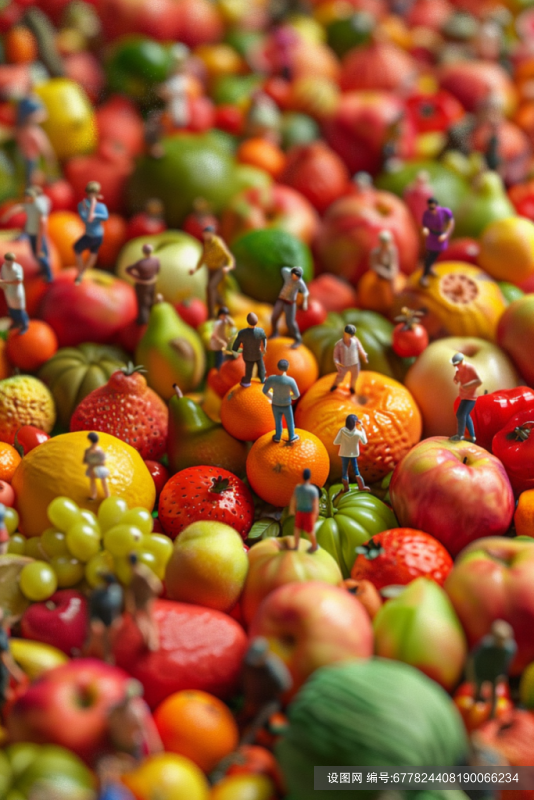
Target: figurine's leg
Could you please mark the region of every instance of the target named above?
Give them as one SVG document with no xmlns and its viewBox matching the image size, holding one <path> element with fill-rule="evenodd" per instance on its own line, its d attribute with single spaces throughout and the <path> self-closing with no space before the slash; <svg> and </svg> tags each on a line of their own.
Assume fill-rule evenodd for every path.
<svg viewBox="0 0 534 800">
<path fill-rule="evenodd" d="M 298 550 L 299 548 L 300 539 L 301 535 L 302 532 L 300 528 L 295 525 L 293 534 L 294 538 L 294 550 Z"/>
<path fill-rule="evenodd" d="M 5 542 L 0 543 L 0 556 L 8 554 L 7 553 L 9 545 L 9 541 L 5 541 Z"/>
<path fill-rule="evenodd" d="M 433 251 L 427 250 L 425 254 L 424 263 L 424 269 L 423 274 L 420 280 L 420 284 L 425 287 L 428 286 L 429 278 L 430 276 L 434 276 L 436 275 L 435 271 L 433 267 L 439 255 L 439 251 Z"/>
<path fill-rule="evenodd" d="M 274 417 L 275 425 L 275 434 L 273 437 L 273 442 L 278 443 L 281 441 L 282 434 L 283 428 L 283 424 L 284 408 L 280 406 L 272 405 L 272 412 Z"/>
<path fill-rule="evenodd" d="M 223 351 L 221 350 L 217 350 L 214 352 L 215 362 L 215 367 L 217 371 L 219 371 L 223 363 L 224 359 Z"/>
<path fill-rule="evenodd" d="M 245 360 L 245 375 L 242 379 L 240 383 L 242 387 L 249 387 L 251 384 L 255 361 L 249 361 Z"/>
<path fill-rule="evenodd" d="M 360 370 L 359 364 L 357 365 L 353 365 L 348 368 L 350 375 L 350 394 L 356 394 L 356 386 Z"/>
<path fill-rule="evenodd" d="M 278 324 L 284 310 L 284 304 L 282 300 L 278 299 L 274 305 L 272 314 L 271 319 L 271 324 L 272 330 L 270 338 L 274 338 L 279 335 L 278 332 Z"/>
<path fill-rule="evenodd" d="M 29 327 L 29 316 L 25 309 L 22 309 L 20 312 L 21 321 L 20 330 L 21 335 L 27 332 Z"/>
<path fill-rule="evenodd" d="M 136 283 L 135 285 L 135 289 L 138 311 L 136 322 L 137 325 L 143 325 L 148 323 L 150 311 L 149 292 L 154 287 Z"/>
<path fill-rule="evenodd" d="M 110 665 L 114 665 L 115 663 L 114 655 L 113 655 L 111 643 L 110 628 L 105 625 L 103 633 L 103 660 Z"/>
<path fill-rule="evenodd" d="M 467 412 L 466 421 L 466 425 L 472 442 L 476 442 L 476 438 L 474 426 L 471 416 L 476 401 L 467 401 L 470 405 Z"/>
<path fill-rule="evenodd" d="M 262 707 L 250 725 L 246 729 L 239 742 L 239 747 L 245 745 L 249 745 L 254 743 L 260 730 L 265 727 L 271 717 L 281 709 L 281 705 L 280 701 L 272 701 Z"/>
<path fill-rule="evenodd" d="M 263 360 L 263 358 L 260 358 L 259 360 L 255 362 L 257 366 L 257 374 L 259 379 L 262 384 L 265 383 L 266 375 L 265 366 Z"/>
<path fill-rule="evenodd" d="M 283 414 L 285 418 L 287 426 L 288 432 L 288 441 L 293 442 L 299 440 L 299 436 L 295 434 L 294 418 L 293 413 L 292 406 L 290 405 L 283 408 Z"/>
<path fill-rule="evenodd" d="M 457 432 L 456 436 L 450 438 L 456 440 L 460 440 L 465 436 L 465 432 L 468 412 L 468 401 L 461 399 L 456 413 L 457 421 Z"/>
<path fill-rule="evenodd" d="M 84 271 L 87 270 L 93 269 L 96 264 L 98 257 L 98 252 L 93 252 L 91 251 L 89 256 L 85 264 Z"/>
<path fill-rule="evenodd" d="M 220 296 L 218 287 L 224 277 L 224 274 L 220 268 L 216 270 L 212 270 L 209 275 L 207 290 L 207 297 L 208 311 L 210 319 L 215 318 L 216 312 L 216 305 Z"/>
<path fill-rule="evenodd" d="M 301 340 L 300 332 L 296 320 L 296 310 L 297 308 L 296 303 L 286 304 L 284 309 L 285 313 L 285 318 L 289 336 L 295 340 L 295 345 L 300 344 Z"/>
<path fill-rule="evenodd" d="M 342 466 L 342 474 L 343 494 L 349 491 L 348 469 L 349 469 L 350 457 L 341 456 Z"/>
<path fill-rule="evenodd" d="M 101 478 L 101 484 L 103 492 L 105 498 L 107 498 L 110 496 L 110 492 L 107 481 L 107 478 Z"/>
<path fill-rule="evenodd" d="M 90 476 L 90 495 L 89 499 L 92 500 L 96 500 L 97 498 L 97 489 L 96 480 L 94 477 Z"/>
<path fill-rule="evenodd" d="M 331 387 L 330 391 L 334 391 L 342 382 L 349 370 L 349 367 L 339 367 L 337 371 L 337 375 L 332 386 Z"/>
<path fill-rule="evenodd" d="M 49 254 L 49 250 L 47 240 L 43 236 L 41 244 L 41 254 L 36 253 L 36 257 L 41 267 L 41 271 L 46 282 L 49 283 L 53 281 L 53 275 L 51 270 Z"/>
</svg>

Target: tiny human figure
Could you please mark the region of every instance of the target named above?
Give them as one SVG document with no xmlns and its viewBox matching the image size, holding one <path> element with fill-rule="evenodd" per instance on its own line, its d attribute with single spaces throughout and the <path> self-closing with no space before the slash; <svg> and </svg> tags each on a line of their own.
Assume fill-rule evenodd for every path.
<svg viewBox="0 0 534 800">
<path fill-rule="evenodd" d="M 77 284 L 81 283 L 85 270 L 94 268 L 98 257 L 98 253 L 103 241 L 104 231 L 102 222 L 107 220 L 109 215 L 106 205 L 98 201 L 102 200 L 100 183 L 91 180 L 85 188 L 86 198 L 78 204 L 78 212 L 85 225 L 85 233 L 75 243 L 73 247 L 76 257 L 78 272 L 75 282 Z M 84 263 L 83 254 L 87 250 L 90 254 L 88 258 Z"/>
<path fill-rule="evenodd" d="M 247 112 L 245 123 L 245 133 L 247 137 L 257 137 L 264 138 L 278 145 L 280 137 L 279 129 L 280 129 L 281 116 L 279 108 L 269 95 L 261 90 L 257 90 L 251 97 L 251 103 Z"/>
<path fill-rule="evenodd" d="M 170 77 L 158 88 L 158 95 L 166 102 L 166 111 L 170 118 L 173 128 L 186 128 L 190 120 L 190 113 L 188 95 L 188 87 L 187 66 L 190 50 L 186 45 L 179 43 L 173 46 L 171 52 L 172 61 Z"/>
<path fill-rule="evenodd" d="M 367 436 L 362 424 L 358 417 L 354 414 L 349 414 L 346 418 L 344 427 L 339 430 L 334 441 L 334 445 L 339 445 L 339 452 L 342 462 L 342 477 L 343 493 L 349 492 L 349 467 L 352 465 L 355 478 L 361 491 L 370 492 L 370 488 L 366 486 L 360 473 L 357 460 L 360 454 L 360 443 L 367 444 Z"/>
<path fill-rule="evenodd" d="M 188 233 L 200 241 L 203 242 L 203 231 L 207 228 L 211 227 L 216 234 L 219 227 L 219 222 L 217 218 L 213 213 L 210 203 L 204 197 L 196 197 L 193 202 L 191 214 L 188 214 L 183 224 L 183 229 Z"/>
<path fill-rule="evenodd" d="M 289 513 L 295 517 L 294 526 L 295 550 L 298 550 L 299 546 L 300 538 L 303 533 L 307 534 L 311 540 L 312 546 L 308 552 L 312 553 L 317 551 L 318 545 L 315 534 L 315 527 L 319 514 L 319 492 L 316 486 L 311 483 L 311 469 L 305 468 L 302 473 L 303 483 L 296 485 L 289 507 Z"/>
<path fill-rule="evenodd" d="M 157 625 L 154 616 L 154 600 L 162 593 L 163 585 L 151 569 L 146 565 L 139 561 L 137 554 L 134 552 L 129 554 L 129 560 L 132 576 L 125 593 L 125 610 L 130 614 L 138 629 L 148 650 L 154 652 L 159 649 L 159 635 Z"/>
<path fill-rule="evenodd" d="M 99 438 L 95 432 L 90 432 L 87 438 L 91 443 L 84 453 L 83 463 L 87 465 L 86 475 L 90 480 L 90 500 L 97 500 L 97 479 L 100 480 L 104 496 L 106 498 L 110 496 L 109 488 L 107 482 L 109 475 L 109 470 L 105 467 L 106 455 L 103 449 L 98 446 Z"/>
<path fill-rule="evenodd" d="M 217 313 L 217 320 L 214 325 L 212 333 L 210 338 L 209 349 L 214 352 L 215 358 L 215 367 L 218 371 L 223 364 L 234 326 L 234 322 L 227 307 L 221 306 Z"/>
<path fill-rule="evenodd" d="M 146 244 L 142 246 L 143 258 L 126 268 L 126 274 L 133 278 L 137 301 L 138 313 L 136 321 L 137 325 L 144 325 L 148 323 L 151 309 L 155 301 L 156 284 L 160 270 L 160 263 L 159 259 L 152 255 L 154 248 L 151 244 Z"/>
<path fill-rule="evenodd" d="M 295 48 L 300 38 L 294 28 L 286 24 L 278 24 L 276 21 L 271 30 L 272 41 L 274 48 L 277 67 L 279 73 L 283 79 L 289 82 L 293 80 L 294 64 L 294 60 L 293 56 Z"/>
<path fill-rule="evenodd" d="M 99 789 L 98 800 L 134 800 L 134 796 L 131 793 L 121 781 L 122 775 L 131 768 L 131 761 L 129 758 L 123 759 L 123 756 L 105 756 L 99 760 L 96 769 L 99 781 Z"/>
<path fill-rule="evenodd" d="M 204 265 L 208 268 L 209 274 L 207 288 L 207 305 L 210 318 L 215 317 L 215 308 L 224 304 L 220 291 L 220 285 L 228 273 L 235 268 L 235 260 L 232 254 L 221 237 L 217 236 L 213 226 L 207 226 L 203 232 L 203 249 L 195 268 L 190 270 L 188 274 L 192 275 Z"/>
<path fill-rule="evenodd" d="M 268 376 L 263 387 L 263 394 L 272 396 L 272 408 L 275 424 L 275 434 L 272 442 L 279 443 L 282 437 L 283 419 L 285 418 L 288 431 L 288 444 L 297 441 L 299 437 L 295 432 L 292 402 L 300 397 L 299 389 L 294 379 L 286 374 L 290 366 L 288 360 L 282 359 L 278 361 L 277 368 L 280 374 Z"/>
<path fill-rule="evenodd" d="M 482 688 L 485 683 L 491 683 L 491 704 L 490 719 L 494 719 L 497 702 L 497 686 L 500 681 L 507 679 L 510 666 L 515 656 L 517 648 L 512 627 L 506 622 L 502 620 L 495 620 L 492 625 L 490 633 L 482 638 L 472 652 L 467 667 L 467 674 L 469 682 L 475 687 L 475 702 L 482 700 Z"/>
<path fill-rule="evenodd" d="M 399 273 L 399 261 L 398 250 L 394 242 L 391 232 L 387 230 L 381 230 L 378 235 L 379 245 L 370 252 L 370 268 L 381 278 L 392 285 Z"/>
<path fill-rule="evenodd" d="M 9 534 L 7 528 L 5 524 L 5 515 L 6 507 L 0 502 L 0 556 L 6 555 L 8 550 L 9 540 Z"/>
<path fill-rule="evenodd" d="M 282 660 L 270 650 L 268 640 L 262 637 L 255 637 L 251 642 L 244 659 L 242 684 L 244 695 L 244 706 L 242 716 L 242 723 L 244 730 L 239 745 L 252 744 L 260 730 L 268 723 L 270 718 L 282 708 L 282 695 L 290 690 L 293 682 L 289 671 Z"/>
<path fill-rule="evenodd" d="M 122 617 L 123 603 L 123 590 L 113 573 L 102 574 L 103 585 L 96 588 L 90 593 L 88 606 L 89 618 L 89 633 L 83 649 L 83 654 L 100 658 L 111 665 L 115 662 L 112 652 L 113 636 Z"/>
<path fill-rule="evenodd" d="M 0 272 L 0 288 L 3 289 L 8 310 L 8 313 L 12 321 L 12 328 L 19 328 L 21 335 L 27 332 L 29 325 L 29 317 L 26 310 L 26 301 L 24 285 L 24 272 L 22 266 L 16 262 L 14 253 L 9 252 L 4 255 L 4 260 Z"/>
<path fill-rule="evenodd" d="M 9 619 L 4 609 L 0 606 L 0 711 L 3 707 L 8 699 L 10 680 L 12 676 L 16 683 L 19 684 L 26 682 L 26 676 L 14 660 L 11 654 L 9 644 Z"/>
<path fill-rule="evenodd" d="M 48 242 L 47 238 L 48 218 L 50 210 L 50 199 L 43 194 L 41 187 L 35 186 L 26 188 L 25 193 L 24 203 L 13 205 L 1 218 L 2 224 L 16 214 L 23 211 L 26 215 L 25 232 L 29 240 L 33 255 L 40 265 L 44 280 L 48 283 L 53 280 L 50 264 Z"/>
<path fill-rule="evenodd" d="M 356 327 L 350 324 L 345 327 L 342 339 L 338 340 L 334 347 L 333 358 L 337 371 L 337 375 L 333 384 L 330 389 L 331 392 L 335 391 L 342 382 L 346 375 L 350 373 L 350 393 L 355 395 L 356 389 L 356 384 L 360 369 L 360 357 L 366 363 L 368 363 L 368 357 L 360 341 L 356 335 Z"/>
<path fill-rule="evenodd" d="M 248 327 L 239 331 L 232 345 L 232 350 L 237 353 L 242 347 L 242 354 L 245 365 L 245 375 L 241 380 L 240 385 L 245 388 L 250 388 L 255 364 L 256 365 L 258 377 L 261 383 L 265 383 L 265 369 L 263 358 L 267 348 L 267 338 L 264 330 L 258 327 L 258 317 L 252 312 L 247 315 Z"/>
<path fill-rule="evenodd" d="M 46 120 L 48 115 L 45 107 L 36 96 L 27 96 L 18 102 L 15 138 L 18 149 L 24 161 L 25 175 L 25 185 L 29 187 L 34 181 L 35 175 L 39 165 L 39 159 L 43 157 L 49 170 L 55 169 L 57 162 L 55 152 L 47 135 L 40 126 Z"/>
<path fill-rule="evenodd" d="M 449 438 L 453 441 L 459 441 L 465 439 L 465 429 L 467 428 L 472 442 L 476 442 L 474 426 L 471 418 L 471 414 L 475 406 L 477 397 L 476 392 L 477 388 L 482 385 L 482 381 L 479 376 L 475 368 L 470 364 L 466 362 L 463 353 L 455 353 L 451 359 L 451 363 L 455 368 L 454 382 L 459 385 L 459 394 L 460 402 L 456 412 L 458 424 L 457 434 Z"/>
<path fill-rule="evenodd" d="M 435 276 L 434 265 L 441 252 L 447 249 L 455 224 L 451 209 L 439 206 L 436 198 L 432 197 L 427 200 L 427 210 L 423 213 L 422 224 L 422 232 L 425 239 L 426 252 L 424 262 L 424 271 L 419 283 L 425 287 L 429 285 L 429 276 Z"/>
<path fill-rule="evenodd" d="M 143 687 L 139 681 L 132 679 L 127 682 L 123 699 L 109 710 L 107 720 L 107 731 L 110 742 L 115 752 L 127 754 L 137 762 L 142 761 L 147 756 L 162 752 L 164 748 L 159 734 L 149 708 L 143 697 Z"/>
<path fill-rule="evenodd" d="M 386 140 L 382 149 L 382 153 L 383 169 L 389 172 L 394 171 L 399 159 L 399 145 L 402 135 L 402 126 L 405 114 L 401 112 L 392 122 L 388 128 L 386 134 Z"/>
<path fill-rule="evenodd" d="M 308 301 L 309 291 L 302 277 L 304 271 L 299 267 L 282 267 L 281 272 L 283 280 L 283 285 L 273 309 L 271 320 L 272 328 L 271 338 L 278 336 L 278 325 L 280 317 L 284 314 L 289 336 L 295 340 L 294 348 L 301 342 L 301 336 L 298 325 L 296 321 L 297 298 L 300 293 L 303 298 L 302 309 L 306 312 L 308 305 Z"/>
</svg>

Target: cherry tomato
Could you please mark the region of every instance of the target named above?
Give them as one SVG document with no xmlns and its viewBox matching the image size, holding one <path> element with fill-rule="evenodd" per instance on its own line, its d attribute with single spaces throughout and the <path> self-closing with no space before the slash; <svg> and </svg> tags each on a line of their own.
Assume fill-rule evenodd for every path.
<svg viewBox="0 0 534 800">
<path fill-rule="evenodd" d="M 215 116 L 215 127 L 233 135 L 239 135 L 243 132 L 244 119 L 244 115 L 241 109 L 233 105 L 226 104 L 216 107 Z"/>
<path fill-rule="evenodd" d="M 158 496 L 169 479 L 170 475 L 166 467 L 159 463 L 151 460 L 146 460 L 145 463 L 154 481 L 157 496 Z"/>
<path fill-rule="evenodd" d="M 16 433 L 14 443 L 15 447 L 21 456 L 25 456 L 39 445 L 51 438 L 47 433 L 34 426 L 27 425 L 19 428 Z"/>
<path fill-rule="evenodd" d="M 320 325 L 326 320 L 327 312 L 322 303 L 318 299 L 312 298 L 308 300 L 308 307 L 306 311 L 301 308 L 298 309 L 296 315 L 297 324 L 301 333 L 316 325 Z"/>
<path fill-rule="evenodd" d="M 206 304 L 198 298 L 193 297 L 175 305 L 175 308 L 182 320 L 195 329 L 199 327 L 202 323 L 206 322 L 208 315 Z"/>
<path fill-rule="evenodd" d="M 422 325 L 417 323 L 410 327 L 401 322 L 394 329 L 392 339 L 392 346 L 395 353 L 401 357 L 415 357 L 421 354 L 427 346 L 429 341 L 428 333 Z"/>
<path fill-rule="evenodd" d="M 467 731 L 470 732 L 478 728 L 489 719 L 491 708 L 491 699 L 490 688 L 488 684 L 482 686 L 482 700 L 475 702 L 474 695 L 474 687 L 469 683 L 463 683 L 454 694 L 453 700 L 460 712 Z M 501 681 L 497 686 L 496 719 L 504 717 L 513 707 L 510 696 L 508 684 Z"/>
</svg>

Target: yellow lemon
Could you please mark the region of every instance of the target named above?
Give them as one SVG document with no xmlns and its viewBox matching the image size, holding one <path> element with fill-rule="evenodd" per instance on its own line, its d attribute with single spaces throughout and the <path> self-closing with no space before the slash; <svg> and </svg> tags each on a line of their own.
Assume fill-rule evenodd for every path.
<svg viewBox="0 0 534 800">
<path fill-rule="evenodd" d="M 210 795 L 208 782 L 201 770 L 189 759 L 173 753 L 163 753 L 146 758 L 138 768 L 122 776 L 123 783 L 132 791 L 138 800 L 152 800 L 157 796 L 158 800 L 208 800 Z"/>
<path fill-rule="evenodd" d="M 92 151 L 96 148 L 97 140 L 97 130 L 94 110 L 82 87 L 68 78 L 56 77 L 36 86 L 35 91 L 43 102 L 48 113 L 48 118 L 42 125 L 49 137 L 58 159 L 63 160 Z"/>
</svg>

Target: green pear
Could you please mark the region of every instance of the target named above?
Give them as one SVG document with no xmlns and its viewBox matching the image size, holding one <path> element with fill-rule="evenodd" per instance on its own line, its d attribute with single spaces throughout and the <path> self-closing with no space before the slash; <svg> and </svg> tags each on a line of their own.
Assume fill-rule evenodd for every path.
<svg viewBox="0 0 534 800">
<path fill-rule="evenodd" d="M 147 381 L 149 386 L 165 399 L 169 399 L 173 394 L 173 386 L 176 382 L 187 392 L 197 387 L 204 374 L 206 363 L 205 352 L 198 334 L 182 320 L 170 303 L 164 302 L 159 295 L 151 311 L 148 326 L 136 349 L 136 362 L 143 365 L 147 371 Z"/>
<path fill-rule="evenodd" d="M 502 179 L 496 172 L 486 171 L 476 177 L 472 184 L 471 190 L 467 193 L 456 214 L 456 225 L 454 234 L 457 238 L 464 236 L 478 239 L 485 227 L 495 220 L 515 216 L 515 211 L 507 195 Z"/>
<path fill-rule="evenodd" d="M 196 604 L 224 612 L 230 611 L 237 601 L 242 591 L 248 571 L 248 559 L 241 536 L 230 526 L 219 522 L 205 520 L 194 522 L 183 530 L 175 541 L 173 553 L 167 565 L 165 576 L 166 593 L 169 599 Z"/>
<path fill-rule="evenodd" d="M 170 470 L 173 474 L 188 467 L 208 464 L 228 470 L 236 475 L 244 475 L 247 452 L 245 444 L 235 439 L 219 424 L 210 419 L 199 404 L 189 397 L 184 397 L 179 387 L 175 384 L 174 389 L 175 393 L 169 403 L 169 422 L 167 446 L 168 462 Z"/>
</svg>

